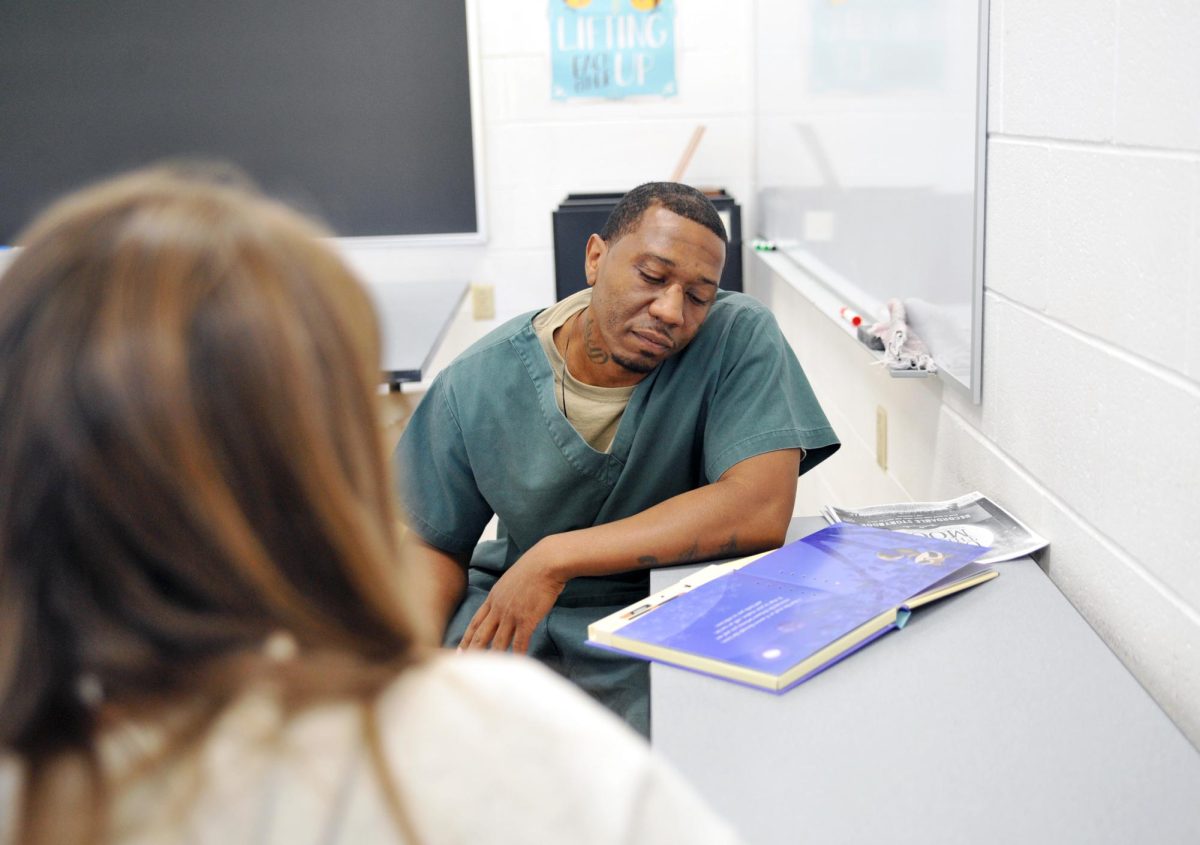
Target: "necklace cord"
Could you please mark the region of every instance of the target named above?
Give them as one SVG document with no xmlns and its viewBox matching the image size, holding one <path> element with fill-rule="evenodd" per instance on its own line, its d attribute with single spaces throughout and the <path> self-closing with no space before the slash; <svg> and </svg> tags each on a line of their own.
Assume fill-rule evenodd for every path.
<svg viewBox="0 0 1200 845">
<path fill-rule="evenodd" d="M 568 361 L 569 349 L 574 323 L 573 321 L 566 338 L 563 356 L 563 363 L 561 379 L 561 385 L 562 407 L 564 418 L 569 421 L 569 416 L 567 412 L 566 395 L 566 386 L 569 369 L 568 368 Z"/>
</svg>

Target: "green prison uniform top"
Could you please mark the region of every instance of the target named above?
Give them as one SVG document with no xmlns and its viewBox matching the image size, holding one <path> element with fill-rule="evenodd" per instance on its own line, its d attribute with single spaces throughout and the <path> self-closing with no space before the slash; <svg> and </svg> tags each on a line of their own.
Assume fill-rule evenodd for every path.
<svg viewBox="0 0 1200 845">
<path fill-rule="evenodd" d="M 594 451 L 573 428 L 555 403 L 552 369 L 532 327 L 533 312 L 506 322 L 471 347 L 440 374 L 410 419 L 395 454 L 401 501 L 410 527 L 430 544 L 452 554 L 472 552 L 470 580 L 473 592 L 485 591 L 505 569 L 544 536 L 623 519 L 679 494 L 715 481 L 734 464 L 764 452 L 797 447 L 805 450 L 801 475 L 832 454 L 840 445 L 771 312 L 743 293 L 720 292 L 704 324 L 688 347 L 647 375 L 634 389 L 608 454 Z M 648 572 L 644 570 L 614 575 L 571 579 L 556 604 L 564 608 L 596 608 L 582 617 L 593 620 L 648 594 Z M 476 544 L 494 511 L 500 518 L 499 540 Z M 452 622 L 446 640 L 456 642 L 470 618 L 465 607 Z"/>
<path fill-rule="evenodd" d="M 626 518 L 674 496 L 717 480 L 727 469 L 747 458 L 777 449 L 804 448 L 801 475 L 833 453 L 840 445 L 770 310 L 746 295 L 721 291 L 701 329 L 688 347 L 647 375 L 634 390 L 608 455 L 596 451 L 584 442 L 556 406 L 551 367 L 532 328 L 532 312 L 504 324 L 471 347 L 439 375 L 409 421 L 396 453 L 401 498 L 410 526 L 431 545 L 454 554 L 472 551 L 493 513 L 498 514 L 504 539 L 475 547 L 471 567 L 499 574 L 544 536 Z M 612 576 L 572 579 L 562 599 L 600 597 L 633 601 L 644 597 L 649 575 L 641 571 Z"/>
</svg>

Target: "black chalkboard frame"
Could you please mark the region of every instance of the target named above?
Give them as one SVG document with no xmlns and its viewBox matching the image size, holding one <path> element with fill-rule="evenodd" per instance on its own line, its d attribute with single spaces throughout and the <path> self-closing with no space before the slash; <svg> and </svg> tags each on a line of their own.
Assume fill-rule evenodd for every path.
<svg viewBox="0 0 1200 845">
<path fill-rule="evenodd" d="M 215 0 L 198 5 L 182 0 L 113 0 L 105 5 L 53 0 L 14 0 L 6 6 L 8 24 L 0 32 L 0 244 L 9 244 L 24 223 L 59 194 L 114 173 L 169 158 L 214 159 L 236 163 L 267 191 L 324 220 L 337 235 L 357 243 L 390 246 L 481 243 L 485 238 L 476 21 L 472 2 L 413 4 L 381 0 Z"/>
</svg>

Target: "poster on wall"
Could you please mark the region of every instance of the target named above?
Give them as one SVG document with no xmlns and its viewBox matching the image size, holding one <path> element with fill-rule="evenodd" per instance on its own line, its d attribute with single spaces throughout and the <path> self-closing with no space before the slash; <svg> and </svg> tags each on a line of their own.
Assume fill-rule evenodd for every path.
<svg viewBox="0 0 1200 845">
<path fill-rule="evenodd" d="M 952 20 L 947 0 L 858 0 L 854 3 L 811 3 L 812 43 L 809 53 L 811 91 L 816 94 L 830 93 L 866 96 L 883 96 L 902 91 L 938 91 L 945 85 L 948 33 L 947 19 Z"/>
<path fill-rule="evenodd" d="M 599 98 L 618 99 L 634 95 L 673 96 L 676 92 L 674 32 L 674 0 L 550 0 L 550 26 L 552 81 L 552 99 Z"/>
</svg>

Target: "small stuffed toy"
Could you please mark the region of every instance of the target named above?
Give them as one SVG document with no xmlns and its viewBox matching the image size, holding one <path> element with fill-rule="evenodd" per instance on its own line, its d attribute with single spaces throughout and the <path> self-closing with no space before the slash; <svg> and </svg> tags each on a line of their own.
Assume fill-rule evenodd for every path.
<svg viewBox="0 0 1200 845">
<path fill-rule="evenodd" d="M 887 302 L 888 317 L 870 327 L 869 332 L 882 340 L 884 353 L 882 362 L 894 369 L 916 369 L 936 373 L 937 368 L 925 343 L 908 328 L 905 305 L 898 299 L 892 299 Z"/>
</svg>

